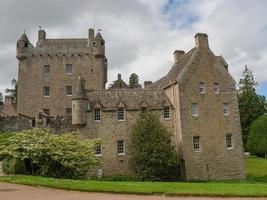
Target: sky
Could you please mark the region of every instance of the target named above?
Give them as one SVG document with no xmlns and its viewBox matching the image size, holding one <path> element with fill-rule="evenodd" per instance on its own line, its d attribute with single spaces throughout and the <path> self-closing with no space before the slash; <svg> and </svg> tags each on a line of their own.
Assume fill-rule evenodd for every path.
<svg viewBox="0 0 267 200">
<path fill-rule="evenodd" d="M 155 81 L 165 75 L 173 64 L 173 53 L 175 49 L 187 51 L 194 47 L 194 35 L 198 32 L 203 32 L 209 34 L 209 42 L 211 50 L 217 55 L 223 55 L 229 66 L 229 71 L 238 83 L 245 65 L 253 71 L 255 79 L 259 84 L 257 89 L 258 93 L 267 96 L 267 0 L 261 0 L 161 0 L 47 0 L 43 1 L 31 0 L 0 0 L 0 7 L 0 87 L 0 92 L 4 93 L 5 88 L 11 88 L 11 78 L 17 78 L 18 62 L 15 56 L 16 52 L 16 41 L 25 30 L 32 44 L 36 44 L 38 30 L 41 25 L 45 30 L 48 38 L 87 38 L 89 28 L 101 29 L 101 33 L 106 41 L 106 55 L 108 59 L 108 82 L 107 86 L 117 78 L 117 74 L 121 73 L 124 80 L 128 83 L 128 78 L 131 73 L 138 73 L 141 82 L 148 80 Z"/>
</svg>

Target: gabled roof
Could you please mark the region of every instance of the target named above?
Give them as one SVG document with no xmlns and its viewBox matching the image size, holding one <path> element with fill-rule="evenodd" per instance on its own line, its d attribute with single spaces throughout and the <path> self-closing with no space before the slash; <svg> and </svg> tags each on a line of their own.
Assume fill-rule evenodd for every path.
<svg viewBox="0 0 267 200">
<path fill-rule="evenodd" d="M 188 62 L 190 58 L 191 58 L 193 54 L 196 50 L 198 48 L 194 48 L 192 49 L 184 55 L 181 58 L 179 62 L 175 63 L 167 74 L 168 75 L 166 75 L 157 81 L 147 87 L 146 89 L 162 89 L 175 82 L 182 71 L 184 67 Z"/>
<path fill-rule="evenodd" d="M 169 105 L 172 105 L 164 90 L 153 90 L 131 89 L 121 89 L 119 90 L 92 90 L 87 91 L 87 96 L 89 100 L 90 106 L 91 108 L 95 106 L 97 103 L 101 105 L 103 110 L 116 110 L 118 105 L 118 103 L 122 102 L 125 106 L 125 108 L 131 110 L 140 109 L 140 104 L 145 101 L 148 105 L 148 109 L 162 109 L 166 103 L 167 101 Z"/>
</svg>

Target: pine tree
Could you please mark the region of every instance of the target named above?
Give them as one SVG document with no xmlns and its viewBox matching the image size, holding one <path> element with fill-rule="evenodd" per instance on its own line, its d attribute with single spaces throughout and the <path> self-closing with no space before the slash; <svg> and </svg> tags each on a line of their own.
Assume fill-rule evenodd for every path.
<svg viewBox="0 0 267 200">
<path fill-rule="evenodd" d="M 141 88 L 141 85 L 139 83 L 139 78 L 137 74 L 136 73 L 132 73 L 129 78 L 129 88 L 133 88 L 131 89 L 137 88 Z"/>
<path fill-rule="evenodd" d="M 240 79 L 238 93 L 239 107 L 241 123 L 242 135 L 244 145 L 246 145 L 248 133 L 249 125 L 250 127 L 251 123 L 266 112 L 267 105 L 266 101 L 265 96 L 259 95 L 256 92 L 256 88 L 258 84 L 254 79 L 252 71 L 246 66 L 245 65 L 245 69 L 242 74 L 242 78 Z"/>
</svg>

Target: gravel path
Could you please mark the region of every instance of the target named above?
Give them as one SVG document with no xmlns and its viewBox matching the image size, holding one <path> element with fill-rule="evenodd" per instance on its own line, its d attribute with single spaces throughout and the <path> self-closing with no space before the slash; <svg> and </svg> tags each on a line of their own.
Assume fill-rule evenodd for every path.
<svg viewBox="0 0 267 200">
<path fill-rule="evenodd" d="M 216 199 L 225 200 L 235 199 L 244 200 L 253 199 L 251 198 L 209 198 L 201 197 L 203 198 L 195 197 L 175 197 L 153 196 L 131 195 L 110 194 L 106 193 L 90 193 L 84 192 L 68 191 L 48 188 L 42 187 L 36 187 L 4 183 L 0 182 L 0 200 L 200 200 L 218 200 Z M 267 199 L 267 198 L 255 198 L 259 200 Z"/>
</svg>

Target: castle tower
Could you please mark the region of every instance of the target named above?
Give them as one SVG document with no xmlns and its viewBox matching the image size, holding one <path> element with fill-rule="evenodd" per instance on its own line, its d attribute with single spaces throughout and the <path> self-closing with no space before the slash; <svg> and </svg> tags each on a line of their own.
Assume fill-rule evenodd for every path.
<svg viewBox="0 0 267 200">
<path fill-rule="evenodd" d="M 102 82 L 104 83 L 103 88 L 104 88 L 107 81 L 107 59 L 105 55 L 105 41 L 100 33 L 101 32 L 98 32 L 95 37 L 93 43 L 93 48 L 94 62 L 96 66 L 100 67 L 101 71 L 103 71 L 102 78 Z M 90 35 L 90 29 L 89 31 L 89 36 L 91 36 L 92 38 L 93 33 L 92 31 Z"/>
<path fill-rule="evenodd" d="M 81 127 L 86 125 L 86 113 L 88 102 L 88 100 L 86 96 L 85 85 L 85 81 L 80 75 L 78 78 L 77 86 L 72 99 L 72 123 L 74 126 Z"/>
<path fill-rule="evenodd" d="M 16 52 L 16 56 L 18 60 L 22 60 L 28 57 L 27 56 L 27 55 L 29 51 L 29 46 L 30 48 L 31 44 L 26 34 L 27 33 L 23 33 L 17 42 Z"/>
</svg>

